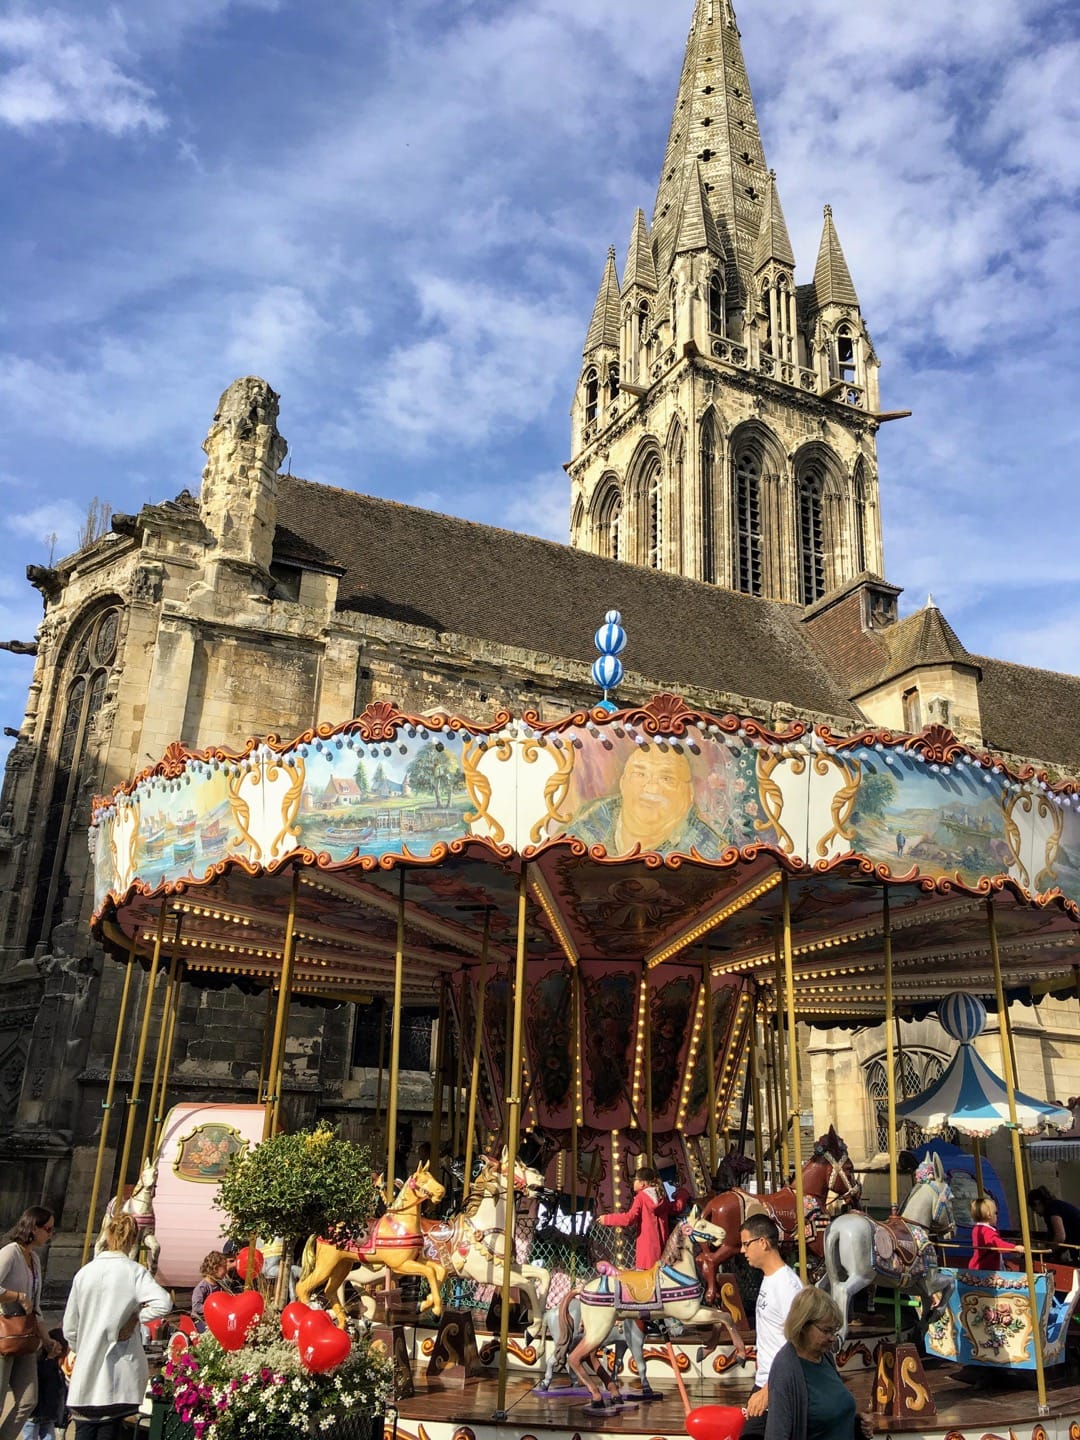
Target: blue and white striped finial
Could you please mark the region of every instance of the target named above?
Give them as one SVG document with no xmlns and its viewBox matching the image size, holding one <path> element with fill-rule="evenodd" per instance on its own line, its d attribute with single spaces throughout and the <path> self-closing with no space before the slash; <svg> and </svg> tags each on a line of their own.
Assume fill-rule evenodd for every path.
<svg viewBox="0 0 1080 1440">
<path fill-rule="evenodd" d="M 938 1020 L 949 1036 L 962 1044 L 971 1044 L 982 1031 L 986 1022 L 986 1007 L 979 997 L 957 990 L 944 998 L 938 1007 Z"/>
<path fill-rule="evenodd" d="M 622 681 L 624 673 L 623 666 L 618 657 L 626 645 L 626 634 L 621 625 L 621 613 L 616 610 L 609 610 L 605 616 L 604 622 L 594 635 L 594 642 L 599 654 L 592 666 L 592 676 L 595 683 L 603 692 L 603 699 L 597 707 L 612 713 L 618 708 L 609 698 L 609 692 L 615 690 Z"/>
</svg>

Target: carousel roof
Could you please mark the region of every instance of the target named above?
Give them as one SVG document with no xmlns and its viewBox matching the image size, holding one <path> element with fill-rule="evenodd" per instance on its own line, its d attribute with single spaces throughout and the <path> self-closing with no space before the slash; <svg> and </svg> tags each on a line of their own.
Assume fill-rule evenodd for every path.
<svg viewBox="0 0 1080 1440">
<path fill-rule="evenodd" d="M 950 1127 L 964 1134 L 985 1137 L 1011 1122 L 1007 1087 L 969 1043 L 962 1043 L 949 1065 L 931 1086 L 919 1095 L 897 1104 L 897 1116 L 933 1131 Z M 1039 1100 L 1017 1090 L 1015 1097 L 1017 1121 L 1024 1134 L 1037 1134 L 1046 1126 L 1067 1130 L 1073 1123 L 1072 1112 L 1065 1107 Z"/>
<path fill-rule="evenodd" d="M 388 992 L 393 978 L 399 896 L 404 900 L 405 1002 L 432 1003 L 442 978 L 479 965 L 486 922 L 493 963 L 509 965 L 516 945 L 519 882 L 525 875 L 527 956 L 536 968 L 637 971 L 646 976 L 710 971 L 713 986 L 768 987 L 775 977 L 785 893 L 789 896 L 799 1018 L 825 1024 L 870 1021 L 883 1012 L 885 926 L 891 929 L 897 1005 L 902 1012 L 926 1011 L 957 986 L 978 993 L 992 988 L 987 901 L 991 901 L 1009 994 L 1033 998 L 1071 986 L 1080 957 L 1080 795 L 1074 782 L 1054 785 L 1030 770 L 1014 774 L 991 754 L 971 752 L 940 728 L 915 736 L 870 732 L 844 738 L 799 723 L 777 734 L 749 719 L 691 711 L 675 696 L 661 696 L 639 711 L 581 713 L 553 722 L 501 715 L 485 725 L 442 714 L 410 717 L 378 704 L 344 726 L 319 728 L 285 745 L 271 738 L 240 750 L 171 748 L 162 761 L 95 806 L 96 931 L 115 953 L 149 951 L 164 907 L 183 919 L 180 944 L 188 976 L 272 987 L 281 976 L 283 935 L 296 877 L 296 990 L 344 999 Z"/>
</svg>

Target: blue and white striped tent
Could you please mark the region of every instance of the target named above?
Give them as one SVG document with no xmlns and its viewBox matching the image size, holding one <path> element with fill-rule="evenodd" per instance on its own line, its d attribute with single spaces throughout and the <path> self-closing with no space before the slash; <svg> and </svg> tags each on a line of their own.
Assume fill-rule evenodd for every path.
<svg viewBox="0 0 1080 1440">
<path fill-rule="evenodd" d="M 911 1121 L 926 1130 L 934 1131 L 949 1127 L 968 1135 L 986 1137 L 1010 1120 L 1008 1098 L 1004 1083 L 979 1056 L 970 1041 L 961 1043 L 957 1054 L 942 1075 L 923 1093 L 896 1105 L 898 1119 Z M 1024 1134 L 1038 1134 L 1045 1126 L 1067 1130 L 1073 1123 L 1072 1112 L 1066 1108 L 1035 1099 L 1017 1091 L 1015 1097 L 1019 1127 Z"/>
</svg>

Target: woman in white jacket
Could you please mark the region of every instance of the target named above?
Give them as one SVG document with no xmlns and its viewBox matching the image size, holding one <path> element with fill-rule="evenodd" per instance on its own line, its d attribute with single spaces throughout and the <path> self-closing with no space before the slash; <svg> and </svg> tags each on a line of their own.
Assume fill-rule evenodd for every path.
<svg viewBox="0 0 1080 1440">
<path fill-rule="evenodd" d="M 111 1221 L 106 1231 L 107 1249 L 76 1273 L 64 1315 L 63 1332 L 76 1356 L 68 1393 L 68 1406 L 76 1421 L 76 1440 L 121 1440 L 124 1417 L 136 1411 L 144 1398 L 148 1375 L 139 1322 L 166 1316 L 172 1308 L 171 1296 L 153 1280 L 147 1270 L 124 1254 L 135 1244 L 137 1226 L 132 1216 L 122 1215 Z"/>
</svg>

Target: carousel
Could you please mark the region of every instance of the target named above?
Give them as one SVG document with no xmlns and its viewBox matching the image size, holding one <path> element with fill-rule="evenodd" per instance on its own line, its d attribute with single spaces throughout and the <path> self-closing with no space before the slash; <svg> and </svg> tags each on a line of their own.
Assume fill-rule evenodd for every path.
<svg viewBox="0 0 1080 1440">
<path fill-rule="evenodd" d="M 624 635 L 613 612 L 597 635 L 602 704 L 551 720 L 502 712 L 483 722 L 440 712 L 412 716 L 378 703 L 347 724 L 192 752 L 179 745 L 94 807 L 95 933 L 126 971 L 149 970 L 131 1098 L 149 1085 L 142 1126 L 132 1104 L 120 1149 L 120 1186 L 154 1154 L 164 1112 L 180 986 L 233 984 L 266 995 L 262 1134 L 281 1127 L 286 1042 L 293 999 L 390 1004 L 387 1195 L 394 1196 L 401 1015 L 408 1005 L 440 1006 L 431 1155 L 462 1158 L 464 1229 L 415 1221 L 425 1317 L 393 1327 L 403 1370 L 397 1432 L 408 1440 L 474 1440 L 499 1435 L 569 1437 L 597 1429 L 652 1436 L 692 1433 L 705 1407 L 740 1407 L 752 1383 L 752 1336 L 732 1263 L 746 1206 L 765 1203 L 783 1227 L 804 1278 L 824 1277 L 844 1311 L 858 1288 L 885 1286 L 916 1298 L 917 1349 L 898 1304 L 882 1327 L 855 1321 L 840 1344 L 841 1369 L 879 1429 L 959 1440 L 1080 1440 L 1080 1386 L 1068 1383 L 1068 1332 L 1080 1285 L 1043 1261 L 1021 1206 L 1023 1269 L 960 1288 L 946 1244 L 955 1219 L 943 1177 L 924 1166 L 910 1189 L 890 1156 L 891 1219 L 878 1226 L 858 1210 L 858 1186 L 842 1139 L 830 1128 L 811 1146 L 802 1138 L 797 1025 L 885 1025 L 890 1133 L 897 1131 L 893 1019 L 937 1011 L 953 996 L 983 997 L 999 1018 L 1001 1080 L 994 1123 L 1008 1126 L 1019 1177 L 1028 1099 L 1018 1093 L 1007 1003 L 1080 989 L 1080 788 L 966 748 L 946 729 L 840 735 L 799 721 L 776 733 L 751 718 L 698 712 L 670 693 L 621 711 L 611 702 Z M 537 1255 L 514 1200 L 542 1190 L 574 1242 L 596 1211 L 625 1211 L 642 1164 L 676 1178 L 705 1203 L 678 1226 L 659 1272 L 639 1272 L 618 1248 L 594 1276 L 587 1244 Z M 607 1311 L 565 1386 L 551 1377 L 552 1331 L 573 1298 L 585 1313 L 600 1294 Z M 626 1319 L 631 1355 L 607 1387 L 583 1361 Z M 461 1281 L 501 1290 L 499 1329 L 486 1333 Z M 443 1187 L 412 1176 L 400 1192 L 420 1201 Z M 731 1152 L 752 1155 L 745 1177 L 722 1173 Z M 167 972 L 153 1055 L 154 980 Z M 665 1397 L 646 1406 L 649 1366 Z M 511 1316 L 511 1290 L 526 1303 L 520 1329 Z M 113 1104 L 123 1011 L 106 1110 Z"/>
</svg>

